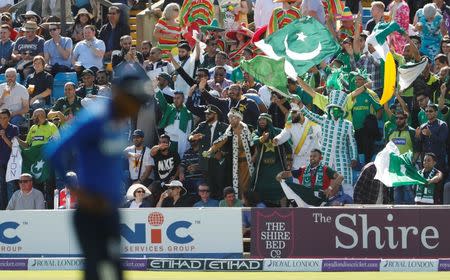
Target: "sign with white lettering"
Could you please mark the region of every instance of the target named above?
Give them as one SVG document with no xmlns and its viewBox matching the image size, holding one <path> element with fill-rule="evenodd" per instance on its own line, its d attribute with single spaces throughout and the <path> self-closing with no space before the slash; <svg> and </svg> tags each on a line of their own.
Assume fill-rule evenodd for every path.
<svg viewBox="0 0 450 280">
<path fill-rule="evenodd" d="M 233 259 L 149 259 L 149 270 L 175 270 L 198 271 L 258 271 L 263 270 L 263 260 Z"/>
<path fill-rule="evenodd" d="M 282 209 L 256 208 L 252 209 L 252 219 L 253 223 L 252 237 L 251 256 L 255 258 L 321 258 L 326 257 L 337 258 L 341 257 L 356 258 L 445 258 L 450 256 L 450 228 L 446 222 L 450 213 L 450 208 L 395 208 L 391 209 L 381 208 L 334 208 L 300 208 Z"/>
</svg>

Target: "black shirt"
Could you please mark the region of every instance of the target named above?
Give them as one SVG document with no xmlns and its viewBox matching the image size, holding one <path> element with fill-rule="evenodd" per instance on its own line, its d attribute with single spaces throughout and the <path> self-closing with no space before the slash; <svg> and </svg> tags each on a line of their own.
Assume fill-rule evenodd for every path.
<svg viewBox="0 0 450 280">
<path fill-rule="evenodd" d="M 48 89 L 53 89 L 53 82 L 54 80 L 52 75 L 44 71 L 37 73 L 33 73 L 29 75 L 26 81 L 26 88 L 30 85 L 34 85 L 36 87 L 35 88 L 32 94 L 30 94 L 30 99 L 34 97 Z M 50 100 L 50 96 L 46 98 L 46 103 L 48 104 Z"/>
<path fill-rule="evenodd" d="M 272 122 L 274 127 L 280 128 L 283 129 L 286 121 L 286 117 L 285 115 L 278 106 L 278 105 L 272 102 L 269 107 L 268 109 L 268 113 L 272 116 Z M 290 103 L 287 101 L 286 100 L 283 104 L 284 107 L 288 110 L 290 110 Z"/>
<path fill-rule="evenodd" d="M 180 158 L 178 154 L 171 151 L 166 155 L 163 155 L 160 150 L 153 158 L 155 163 L 156 170 L 155 175 L 155 179 L 163 182 L 167 183 L 172 180 L 172 177 L 175 176 L 178 167 L 180 163 Z"/>
<path fill-rule="evenodd" d="M 195 197 L 194 197 L 190 195 L 185 195 L 183 196 L 182 196 L 177 200 L 175 204 L 174 203 L 173 199 L 171 197 L 165 198 L 161 206 L 162 207 L 192 207 L 196 201 Z"/>
</svg>

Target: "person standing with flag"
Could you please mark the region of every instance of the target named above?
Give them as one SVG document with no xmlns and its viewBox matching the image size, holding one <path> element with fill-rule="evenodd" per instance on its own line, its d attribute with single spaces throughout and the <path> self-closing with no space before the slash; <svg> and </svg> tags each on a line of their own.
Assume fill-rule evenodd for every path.
<svg viewBox="0 0 450 280">
<path fill-rule="evenodd" d="M 343 189 L 346 194 L 353 197 L 353 183 L 352 168 L 356 167 L 358 163 L 357 158 L 357 147 L 354 135 L 352 122 L 345 120 L 344 105 L 348 96 L 344 92 L 335 90 L 330 93 L 328 106 L 326 108 L 327 114 L 321 116 L 310 111 L 300 102 L 300 111 L 309 119 L 320 125 L 322 129 L 322 139 L 321 148 L 323 155 L 324 164 L 331 167 L 344 176 Z"/>
<path fill-rule="evenodd" d="M 423 162 L 423 169 L 419 171 L 419 174 L 423 176 L 427 180 L 427 184 L 418 185 L 416 191 L 416 195 L 414 201 L 418 204 L 436 204 L 435 198 L 435 194 L 437 190 L 438 184 L 442 183 L 443 177 L 442 172 L 435 168 L 437 158 L 435 154 L 431 153 L 426 153 Z M 437 201 L 440 201 L 439 197 Z"/>
</svg>

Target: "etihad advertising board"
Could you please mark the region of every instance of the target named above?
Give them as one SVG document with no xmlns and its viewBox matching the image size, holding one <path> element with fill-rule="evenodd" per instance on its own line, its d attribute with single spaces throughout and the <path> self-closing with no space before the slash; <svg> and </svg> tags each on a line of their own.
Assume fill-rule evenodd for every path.
<svg viewBox="0 0 450 280">
<path fill-rule="evenodd" d="M 161 209 L 150 208 L 146 209 L 124 209 L 120 211 L 121 215 L 122 257 L 175 257 L 179 258 L 190 257 L 235 258 L 241 258 L 243 250 L 242 241 L 242 224 L 241 209 L 207 208 Z M 72 225 L 73 210 L 61 210 L 57 211 L 47 210 L 35 211 L 0 211 L 0 257 L 75 257 L 80 256 L 80 251 Z"/>
<path fill-rule="evenodd" d="M 251 257 L 256 258 L 336 258 L 340 257 L 351 258 L 450 258 L 450 227 L 447 222 L 450 215 L 450 209 L 422 208 L 395 208 L 391 209 L 365 208 L 305 208 L 267 209 L 255 208 L 252 212 L 252 236 Z"/>
</svg>

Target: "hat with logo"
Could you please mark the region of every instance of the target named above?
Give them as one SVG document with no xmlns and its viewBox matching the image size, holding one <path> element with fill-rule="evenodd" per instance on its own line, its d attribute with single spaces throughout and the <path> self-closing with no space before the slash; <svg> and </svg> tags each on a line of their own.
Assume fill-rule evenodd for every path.
<svg viewBox="0 0 450 280">
<path fill-rule="evenodd" d="M 84 69 L 86 70 L 83 70 L 81 77 L 83 77 L 87 75 L 94 76 L 95 76 L 95 75 L 93 71 L 89 69 Z"/>
<path fill-rule="evenodd" d="M 141 129 L 138 129 L 134 130 L 134 131 L 132 135 L 134 137 L 144 137 L 144 133 Z"/>
<path fill-rule="evenodd" d="M 207 106 L 207 110 L 206 108 L 205 113 L 214 113 L 218 115 L 219 116 L 223 115 L 222 114 L 222 112 L 217 106 L 210 104 Z"/>
</svg>

